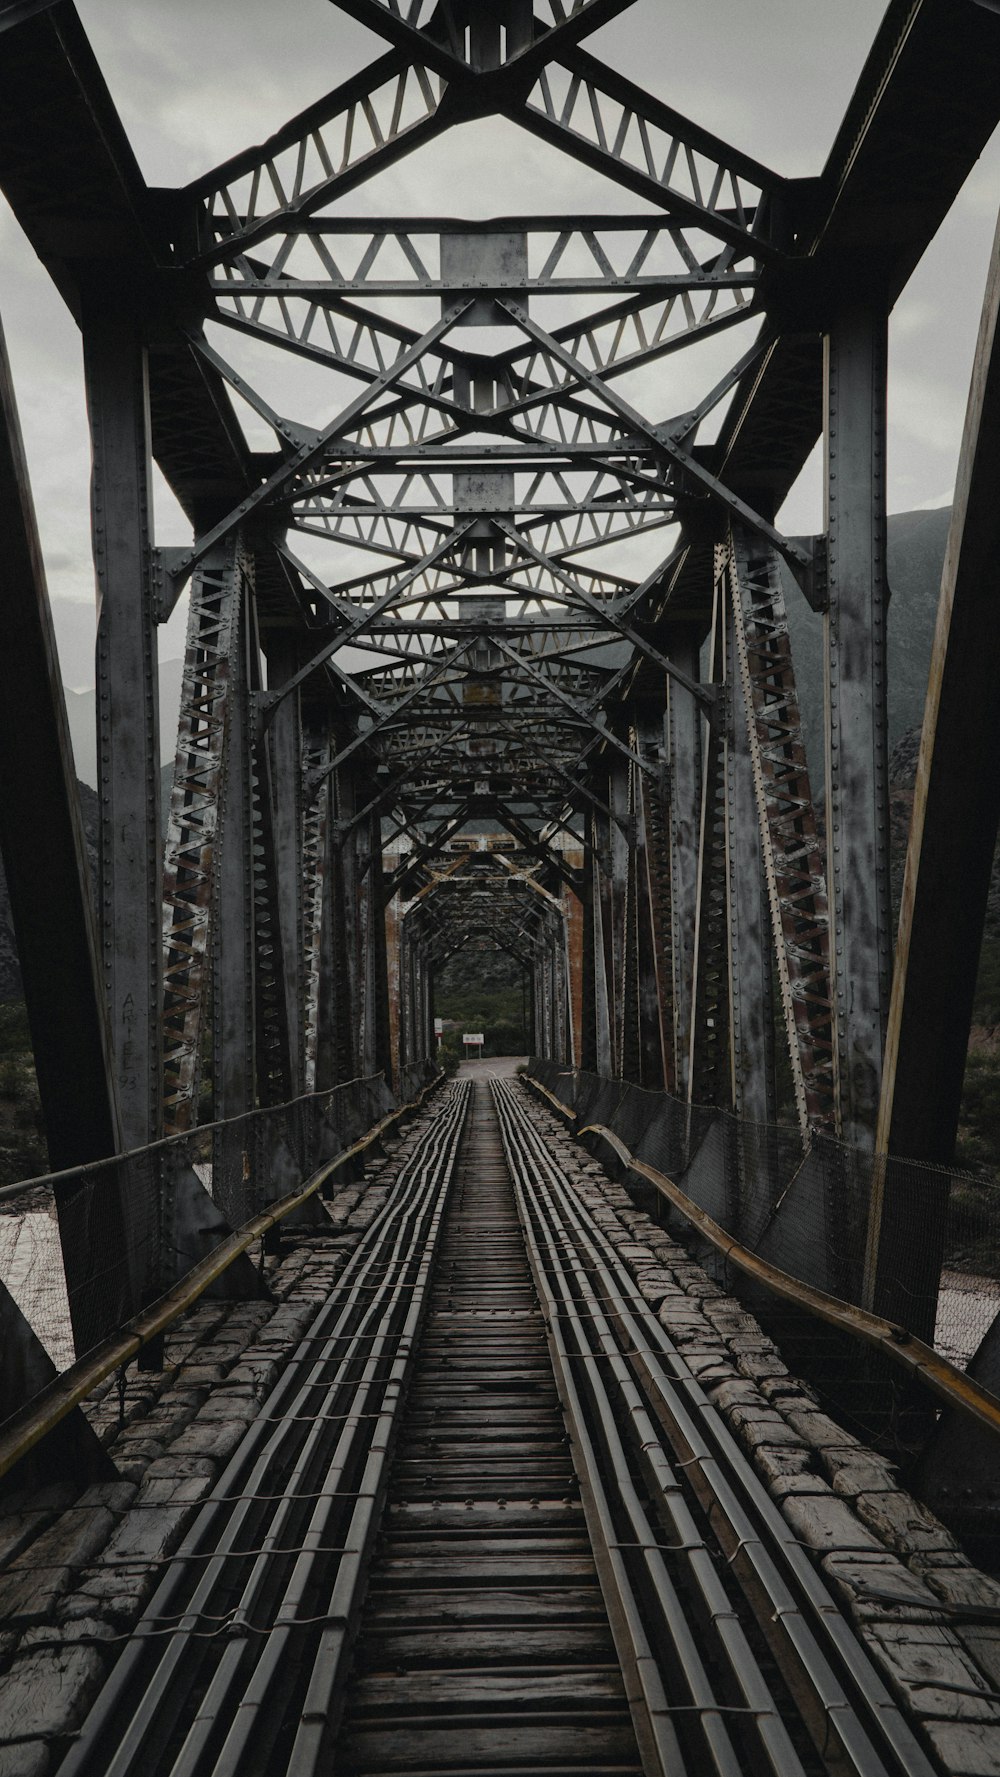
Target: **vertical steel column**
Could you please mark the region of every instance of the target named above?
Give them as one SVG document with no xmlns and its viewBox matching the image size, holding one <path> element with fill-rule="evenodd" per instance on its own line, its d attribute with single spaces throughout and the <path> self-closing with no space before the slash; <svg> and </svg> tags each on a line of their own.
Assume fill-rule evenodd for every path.
<svg viewBox="0 0 1000 1777">
<path fill-rule="evenodd" d="M 253 833 L 249 699 L 250 595 L 249 562 L 244 562 L 244 593 L 240 607 L 230 675 L 226 761 L 221 803 L 213 919 L 213 1074 L 215 1119 L 231 1118 L 254 1108 L 256 1071 L 254 916 L 252 845 Z"/>
<path fill-rule="evenodd" d="M 373 966 L 374 947 L 373 940 L 374 912 L 371 893 L 372 873 L 372 831 L 370 822 L 367 818 L 358 828 L 356 895 L 358 977 L 355 1002 L 357 1010 L 358 1069 L 365 1077 L 375 1072 L 377 1047 L 375 982 Z M 366 799 L 363 784 L 358 793 L 361 800 Z"/>
<path fill-rule="evenodd" d="M 163 872 L 163 978 L 164 1131 L 170 1135 L 197 1124 L 203 1045 L 210 986 L 210 949 L 214 945 L 220 904 L 216 882 L 221 808 L 227 763 L 234 656 L 238 655 L 244 578 L 242 541 L 235 536 L 209 552 L 196 571 L 190 591 L 185 658 Z"/>
<path fill-rule="evenodd" d="M 433 999 L 433 972 L 427 955 L 426 946 L 421 942 L 419 950 L 422 990 L 422 1017 L 420 1054 L 436 1063 L 437 1055 L 437 1046 L 434 1028 Z"/>
<path fill-rule="evenodd" d="M 775 1067 L 770 920 L 744 690 L 737 652 L 735 615 L 731 596 L 726 597 L 725 676 L 729 694 L 729 715 L 725 743 L 726 801 L 726 849 L 729 943 L 730 1015 L 729 1019 L 733 1106 L 739 1116 L 757 1123 L 771 1123 L 775 1116 Z"/>
<path fill-rule="evenodd" d="M 335 949 L 337 909 L 336 860 L 337 845 L 334 788 L 331 780 L 327 788 L 331 837 L 327 878 L 324 888 L 320 948 L 320 972 L 317 1039 L 316 1090 L 327 1090 L 336 1081 L 336 964 Z"/>
<path fill-rule="evenodd" d="M 829 971 L 829 930 L 825 853 L 814 808 L 802 732 L 779 563 L 772 548 L 734 524 L 730 562 L 730 584 L 749 746 L 751 751 L 783 1017 L 796 1104 L 804 1137 L 815 1127 L 830 1129 L 834 1122 L 833 1017 Z"/>
<path fill-rule="evenodd" d="M 0 529 L 5 543 L 0 571 L 5 631 L 0 658 L 0 840 L 12 910 L 51 1166 L 59 1171 L 116 1152 L 120 1138 L 108 1019 L 99 970 L 89 874 L 62 683 L 42 558 L 5 343 L 0 330 Z"/>
<path fill-rule="evenodd" d="M 615 822 L 601 810 L 597 813 L 597 845 L 595 849 L 595 923 L 597 971 L 597 1049 L 599 1056 L 598 1072 L 614 1078 L 618 1071 L 618 994 L 622 985 L 615 967 Z M 600 800 L 610 809 L 613 804 L 613 783 L 607 770 L 599 779 Z"/>
<path fill-rule="evenodd" d="M 412 1030 L 410 1041 L 410 1061 L 425 1061 L 429 1050 L 426 1046 L 426 1026 L 428 1022 L 426 1015 L 426 975 L 423 954 L 416 945 L 410 945 L 410 980 L 412 984 L 412 1008 L 410 1012 L 410 1023 Z"/>
<path fill-rule="evenodd" d="M 424 1059 L 426 1055 L 426 1020 L 424 1002 L 424 973 L 419 949 L 410 942 L 405 922 L 400 921 L 400 977 L 403 1000 L 400 1010 L 400 1065 L 407 1066 Z"/>
<path fill-rule="evenodd" d="M 389 949 L 390 1005 L 391 1010 L 393 966 L 391 952 L 394 943 L 396 951 L 395 975 L 397 984 L 396 1041 L 394 1064 L 394 1078 L 401 1078 L 403 1070 L 412 1059 L 414 1046 L 415 980 L 412 955 L 403 930 L 390 898 L 386 913 L 390 936 Z M 395 922 L 395 932 L 393 936 L 392 929 Z"/>
<path fill-rule="evenodd" d="M 355 781 L 352 764 L 344 764 L 336 770 L 336 797 L 339 831 L 333 869 L 335 902 L 334 935 L 334 988 L 332 1000 L 336 1058 L 336 1080 L 345 1081 L 361 1073 L 360 1033 L 362 1010 L 359 995 L 360 946 L 358 838 L 359 827 L 351 824 L 356 811 Z"/>
<path fill-rule="evenodd" d="M 614 985 L 613 1072 L 617 1078 L 626 1078 L 626 1062 L 632 1064 L 635 1046 L 625 1040 L 632 1008 L 627 993 L 626 966 L 629 892 L 630 874 L 634 866 L 630 835 L 631 830 L 629 789 L 630 769 L 628 762 L 618 753 L 609 769 L 608 798 L 612 812 L 617 818 L 610 824 L 609 837 L 610 861 L 610 933 L 606 930 L 606 943 L 610 934 L 610 963 Z"/>
<path fill-rule="evenodd" d="M 667 681 L 667 732 L 670 803 L 669 814 L 673 1080 L 676 1093 L 687 1099 L 690 1083 L 690 1053 L 694 994 L 695 934 L 698 899 L 698 869 L 702 774 L 702 719 L 695 699 L 672 679 Z M 670 659 L 693 680 L 700 677 L 698 637 L 688 626 L 671 631 L 664 644 Z"/>
<path fill-rule="evenodd" d="M 551 930 L 550 923 L 546 917 L 542 919 L 540 935 L 543 958 L 543 1002 L 545 1026 L 545 1056 L 550 1059 L 556 1059 L 557 1047 L 557 1009 L 555 1001 L 556 989 Z"/>
<path fill-rule="evenodd" d="M 341 862 L 348 867 L 343 880 L 345 921 L 349 933 L 353 931 L 353 959 L 351 1001 L 358 1068 L 365 1076 L 382 1070 L 391 1079 L 387 965 L 380 819 L 376 811 L 351 831 L 354 844 L 343 853 Z M 353 773 L 352 797 L 367 801 L 371 789 Z"/>
<path fill-rule="evenodd" d="M 571 1057 L 571 1011 L 569 1003 L 569 980 L 566 920 L 557 908 L 550 906 L 548 919 L 551 935 L 553 982 L 553 999 L 555 1018 L 554 1047 L 555 1057 L 561 1065 L 566 1065 Z"/>
<path fill-rule="evenodd" d="M 313 722 L 302 740 L 305 775 L 302 810 L 302 990 L 303 1012 L 303 1091 L 316 1091 L 318 1065 L 323 925 L 329 863 L 329 766 L 331 747 L 329 734 Z"/>
<path fill-rule="evenodd" d="M 553 958 L 550 927 L 547 920 L 542 923 L 543 965 L 542 977 L 543 981 L 543 1012 L 545 1036 L 545 1056 L 549 1059 L 556 1059 L 555 1025 L 555 988 Z"/>
<path fill-rule="evenodd" d="M 340 853 L 342 841 L 342 830 L 337 771 L 332 771 L 327 778 L 325 789 L 329 821 L 328 866 L 324 888 L 320 940 L 320 966 L 317 1042 L 316 1090 L 326 1090 L 338 1081 L 338 1021 L 340 1006 L 340 978 L 341 904 L 339 888 Z M 336 745 L 335 737 L 331 734 L 331 749 Z"/>
<path fill-rule="evenodd" d="M 648 771 L 637 772 L 635 817 L 637 949 L 639 1016 L 640 1083 L 651 1090 L 669 1089 L 668 1057 L 672 1032 L 672 982 L 670 975 L 669 877 L 665 843 L 666 791 L 662 761 L 664 737 L 664 713 L 646 707 L 637 712 L 634 739 L 635 750 L 657 773 L 654 779 Z"/>
<path fill-rule="evenodd" d="M 575 1019 L 574 984 L 574 949 L 578 930 L 567 906 L 567 899 L 572 902 L 573 896 L 568 897 L 564 894 L 562 900 L 562 911 L 559 920 L 562 966 L 564 979 L 565 1035 L 561 1059 L 564 1065 L 574 1067 L 579 1065 L 577 1031 Z"/>
<path fill-rule="evenodd" d="M 303 766 L 301 700 L 299 689 L 279 699 L 268 720 L 273 790 L 273 823 L 277 876 L 276 890 L 281 932 L 289 1038 L 292 1097 L 304 1091 L 305 1063 L 304 969 L 303 958 Z M 278 691 L 300 666 L 297 638 L 278 631 L 267 638 L 268 692 Z"/>
<path fill-rule="evenodd" d="M 607 818 L 597 813 L 594 823 L 595 842 L 590 865 L 592 884 L 591 906 L 592 914 L 592 951 L 594 991 L 594 1067 L 602 1076 L 611 1076 L 613 1071 L 612 1022 L 612 986 L 608 967 L 609 947 L 606 932 L 609 915 L 610 887 L 610 867 Z"/>
<path fill-rule="evenodd" d="M 539 927 L 535 928 L 534 945 L 538 961 L 537 972 L 539 984 L 539 1004 L 541 1052 L 546 1059 L 552 1057 L 551 1023 L 552 1008 L 551 993 L 551 959 L 544 920 Z"/>
<path fill-rule="evenodd" d="M 979 959 L 1000 811 L 1000 775 L 996 767 L 997 710 L 1000 705 L 1000 627 L 996 619 L 996 579 L 1000 532 L 1000 223 L 995 235 L 968 400 L 937 618 L 901 903 L 877 1143 L 878 1152 L 947 1165 L 953 1160 Z M 932 1338 L 947 1215 L 948 1183 L 925 1178 L 918 1226 L 905 1199 L 909 1186 L 902 1167 L 903 1183 L 894 1183 L 892 1169 L 884 1195 L 876 1178 L 870 1218 L 864 1303 Z"/>
<path fill-rule="evenodd" d="M 549 1011 L 548 957 L 543 945 L 539 941 L 536 933 L 533 948 L 535 961 L 534 966 L 535 1047 L 538 1054 L 543 1058 L 549 1058 L 550 1051 L 548 1017 Z"/>
<path fill-rule="evenodd" d="M 274 802 L 270 746 L 266 732 L 261 732 L 255 720 L 251 767 L 252 809 L 252 877 L 254 908 L 254 974 L 256 1058 L 259 1102 L 264 1105 L 284 1103 L 292 1096 L 291 1034 L 289 1024 L 278 891 L 279 867 L 275 843 Z M 251 620 L 249 657 L 254 710 L 258 709 L 260 658 L 255 619 Z"/>
<path fill-rule="evenodd" d="M 574 871 L 573 887 L 563 886 L 561 893 L 561 904 L 564 914 L 568 1007 L 568 1033 L 569 1053 L 574 1067 L 581 1065 L 580 1057 L 583 1044 L 583 1002 L 585 969 L 584 958 L 584 885 L 587 880 L 586 865 L 586 853 L 581 843 L 579 849 L 570 854 L 580 860 Z"/>
<path fill-rule="evenodd" d="M 367 972 L 370 977 L 370 992 L 372 1048 L 372 1072 L 382 1072 L 390 1085 L 393 1077 L 389 1004 L 388 963 L 382 849 L 381 820 L 378 811 L 373 811 L 368 820 L 370 859 L 366 880 L 369 914 L 367 957 Z"/>
<path fill-rule="evenodd" d="M 582 955 L 581 976 L 582 1018 L 581 1022 L 582 1042 L 579 1066 L 588 1071 L 597 1071 L 597 1015 L 596 992 L 597 958 L 597 936 L 595 926 L 595 886 L 594 882 L 595 824 L 593 813 L 588 811 L 585 817 L 585 831 L 586 841 L 583 859 L 580 895 L 582 907 Z"/>
<path fill-rule="evenodd" d="M 826 623 L 827 828 L 832 977 L 836 1008 L 836 1063 L 841 1132 L 845 1140 L 868 1149 L 874 1145 L 890 984 L 889 828 L 886 713 L 885 446 L 886 315 L 875 307 L 844 308 L 825 340 L 829 608 Z"/>
<path fill-rule="evenodd" d="M 430 960 L 426 943 L 421 936 L 420 949 L 424 987 L 424 1015 L 425 1053 L 437 1066 L 437 1043 L 434 1028 L 434 975 L 433 966 Z"/>
<path fill-rule="evenodd" d="M 639 809 L 641 798 L 641 772 L 633 762 L 629 762 L 625 774 L 627 794 L 627 841 L 625 887 L 623 899 L 622 966 L 623 970 L 621 1078 L 640 1084 L 642 1071 L 640 1026 L 639 933 L 641 882 L 645 868 L 644 854 L 640 856 L 639 839 Z"/>
<path fill-rule="evenodd" d="M 150 546 L 148 402 L 145 347 L 123 288 L 129 281 L 113 266 L 83 290 L 83 342 L 88 410 L 93 450 L 92 525 L 99 603 L 97 650 L 97 733 L 100 810 L 100 917 L 102 958 L 125 1146 L 140 1146 L 158 1137 L 161 1129 L 161 863 L 156 624 Z"/>
<path fill-rule="evenodd" d="M 401 928 L 399 941 L 400 949 L 400 989 L 401 993 L 399 1066 L 401 1070 L 422 1058 L 420 1001 L 421 997 L 421 985 L 419 959 L 405 937 L 405 932 Z"/>
<path fill-rule="evenodd" d="M 5 630 L 0 657 L 0 844 L 10 900 L 51 1167 L 61 1171 L 117 1152 L 121 1139 L 108 1016 L 100 970 L 90 882 L 64 698 L 41 553 L 8 362 L 0 332 L 0 531 L 4 543 L 0 574 Z M 128 1206 L 110 1180 L 104 1193 L 71 1183 L 56 1186 L 55 1197 L 75 1346 L 80 1355 L 117 1327 L 132 1308 L 126 1279 L 113 1277 L 112 1264 L 125 1245 Z M 9 1413 L 49 1380 L 53 1369 L 5 1292 L 0 1292 L 0 1376 Z"/>
<path fill-rule="evenodd" d="M 721 693 L 725 724 L 717 719 L 708 732 L 704 749 L 698 849 L 698 863 L 688 1095 L 691 1102 L 730 1105 L 732 1085 L 729 1045 L 730 998 L 728 911 L 726 756 L 724 726 L 728 726 L 728 689 L 725 682 L 725 552 L 717 550 L 712 634 L 709 645 L 712 680 Z"/>
<path fill-rule="evenodd" d="M 426 999 L 426 974 L 423 954 L 420 947 L 407 942 L 406 947 L 410 1001 L 409 1018 L 409 1045 L 408 1062 L 414 1063 L 426 1060 L 428 1053 L 428 1023 Z"/>
<path fill-rule="evenodd" d="M 532 1025 L 530 1049 L 532 1053 L 544 1059 L 545 1055 L 543 1026 L 541 1014 L 541 961 L 536 948 L 532 968 L 531 993 L 531 1019 Z"/>
<path fill-rule="evenodd" d="M 411 1064 L 425 1060 L 427 1054 L 427 1027 L 424 972 L 421 954 L 415 947 L 407 944 L 407 972 L 409 1003 L 409 1028 L 407 1061 Z"/>
</svg>

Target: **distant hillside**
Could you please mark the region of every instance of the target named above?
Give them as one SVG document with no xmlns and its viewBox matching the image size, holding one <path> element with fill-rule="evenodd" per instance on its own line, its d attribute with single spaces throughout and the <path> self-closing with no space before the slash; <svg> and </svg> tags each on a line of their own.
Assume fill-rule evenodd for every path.
<svg viewBox="0 0 1000 1777">
<path fill-rule="evenodd" d="M 892 515 L 888 522 L 888 577 L 890 592 L 888 619 L 888 715 L 890 752 L 908 731 L 921 726 L 950 514 L 950 507 Z M 786 597 L 798 689 L 814 794 L 821 793 L 823 772 L 823 710 L 824 678 L 822 617 L 811 611 L 790 574 L 786 572 Z"/>
<path fill-rule="evenodd" d="M 0 856 L 0 1004 L 21 996 L 22 984 L 2 856 Z M 77 785 L 91 875 L 92 886 L 96 882 L 98 851 L 98 795 L 88 784 L 78 778 Z M 172 757 L 170 763 L 162 767 L 160 788 L 161 818 L 161 831 L 165 836 L 173 777 Z"/>
<path fill-rule="evenodd" d="M 82 783 L 97 788 L 96 714 L 96 695 L 94 691 L 76 691 L 65 689 L 65 700 L 77 774 Z M 170 659 L 159 663 L 159 699 L 161 760 L 173 762 L 183 666 L 181 659 Z"/>
</svg>

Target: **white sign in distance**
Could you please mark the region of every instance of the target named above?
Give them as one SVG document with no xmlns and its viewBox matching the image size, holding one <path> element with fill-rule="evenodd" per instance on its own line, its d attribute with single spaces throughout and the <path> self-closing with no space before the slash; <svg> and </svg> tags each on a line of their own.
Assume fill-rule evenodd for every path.
<svg viewBox="0 0 1000 1777">
<path fill-rule="evenodd" d="M 463 1036 L 463 1043 L 467 1045 L 482 1045 L 484 1041 L 484 1037 L 483 1033 L 465 1033 Z"/>
</svg>

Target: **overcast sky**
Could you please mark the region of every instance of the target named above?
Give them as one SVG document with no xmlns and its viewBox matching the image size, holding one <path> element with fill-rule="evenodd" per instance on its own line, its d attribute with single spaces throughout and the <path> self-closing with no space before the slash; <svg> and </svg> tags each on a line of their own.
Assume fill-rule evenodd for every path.
<svg viewBox="0 0 1000 1777">
<path fill-rule="evenodd" d="M 381 52 L 380 40 L 323 0 L 102 0 L 77 3 L 147 180 L 177 186 L 266 134 Z M 670 103 L 784 175 L 819 172 L 884 9 L 870 0 L 638 0 L 629 13 L 588 40 L 589 48 Z M 67 685 L 80 688 L 93 684 L 94 601 L 88 514 L 89 461 L 78 333 L 6 207 L 0 209 L 0 308 L 13 367 Z M 1000 145 L 994 138 L 896 308 L 890 328 L 890 510 L 943 504 L 951 495 L 979 311 L 1000 193 Z M 510 124 L 492 119 L 448 134 L 346 199 L 349 212 L 479 214 L 642 206 Z M 780 522 L 790 534 L 821 527 L 819 462 L 814 459 L 787 504 Z M 157 542 L 188 542 L 181 516 L 161 483 L 157 491 Z M 183 609 L 161 635 L 161 658 L 183 652 Z"/>
</svg>

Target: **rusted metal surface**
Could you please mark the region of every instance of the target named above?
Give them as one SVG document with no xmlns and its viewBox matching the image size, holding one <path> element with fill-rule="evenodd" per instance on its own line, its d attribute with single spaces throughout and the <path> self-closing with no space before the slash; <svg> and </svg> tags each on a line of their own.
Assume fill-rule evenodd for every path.
<svg viewBox="0 0 1000 1777">
<path fill-rule="evenodd" d="M 191 588 L 175 763 L 165 848 L 163 892 L 163 965 L 164 1133 L 177 1133 L 197 1121 L 205 1015 L 211 972 L 213 924 L 219 913 L 216 884 L 224 786 L 229 765 L 230 716 L 233 664 L 243 636 L 242 611 L 247 593 L 245 551 L 236 537 L 200 565 Z M 241 766 L 233 759 L 234 777 Z"/>
<path fill-rule="evenodd" d="M 664 777 L 664 724 L 662 715 L 638 723 L 633 738 L 636 749 L 657 768 L 656 776 L 633 770 L 631 784 L 635 838 L 634 859 L 639 1077 L 642 1084 L 660 1090 L 666 1083 L 668 1033 L 672 1036 L 669 927 L 669 863 L 665 829 L 666 805 Z"/>
<path fill-rule="evenodd" d="M 827 850 L 835 1022 L 835 1073 L 839 1134 L 848 1142 L 874 1149 L 891 968 L 888 789 L 885 535 L 886 315 L 875 303 L 847 308 L 829 332 L 826 343 L 828 596 L 826 620 L 827 700 Z"/>
<path fill-rule="evenodd" d="M 694 962 L 698 899 L 698 860 L 703 761 L 703 721 L 694 699 L 678 685 L 668 683 L 666 691 L 669 787 L 671 966 L 674 1080 L 682 1096 L 689 1092 L 694 991 Z M 698 672 L 698 639 L 690 629 L 672 640 L 672 655 L 689 673 Z"/>
<path fill-rule="evenodd" d="M 704 737 L 698 850 L 696 916 L 692 964 L 691 1016 L 687 1093 L 690 1102 L 722 1103 L 728 1100 L 732 1087 L 729 1041 L 731 1009 L 726 854 L 727 837 L 726 746 L 720 720 L 715 722 Z M 712 635 L 709 644 L 712 680 L 725 697 L 725 598 L 720 561 L 718 565 Z"/>
<path fill-rule="evenodd" d="M 256 1093 L 258 1032 L 255 1011 L 255 910 L 254 905 L 252 740 L 250 698 L 250 647 L 253 624 L 247 595 L 240 605 L 237 635 L 231 658 L 228 699 L 226 757 L 221 796 L 220 830 L 216 840 L 219 856 L 213 874 L 215 897 L 212 919 L 213 977 L 212 996 L 213 1114 L 217 1119 L 235 1116 L 253 1108 Z"/>
<path fill-rule="evenodd" d="M 752 1122 L 771 1123 L 775 1115 L 775 1067 L 772 992 L 772 932 L 755 795 L 753 754 L 750 741 L 746 695 L 738 667 L 734 605 L 725 576 L 720 583 L 725 639 L 725 667 L 729 706 L 724 748 L 726 817 L 726 897 L 728 921 L 731 1101 L 738 1115 Z"/>
<path fill-rule="evenodd" d="M 139 322 L 124 290 L 103 290 L 97 273 L 85 292 L 83 337 L 88 409 L 93 449 L 92 526 L 99 599 L 97 642 L 97 705 L 100 818 L 99 903 L 103 971 L 125 1145 L 137 1147 L 158 1136 L 162 1125 L 162 1065 L 161 854 L 156 616 L 151 562 L 147 358 Z"/>
<path fill-rule="evenodd" d="M 303 1043 L 304 1091 L 315 1091 L 318 1059 L 323 933 L 323 925 L 326 914 L 326 889 L 330 868 L 329 852 L 331 788 L 328 771 L 331 749 L 328 735 L 307 730 L 303 736 L 302 770 L 304 775 L 302 822 L 302 946 L 304 1039 Z"/>
<path fill-rule="evenodd" d="M 260 1103 L 277 1104 L 292 1096 L 292 1047 L 294 1034 L 290 1026 L 289 1003 L 284 966 L 284 940 L 278 895 L 279 866 L 275 830 L 274 795 L 271 754 L 266 742 L 257 741 L 252 751 L 252 864 L 257 1092 Z M 351 1077 L 349 1068 L 342 1077 Z"/>
<path fill-rule="evenodd" d="M 303 1089 L 306 1037 L 305 1000 L 303 833 L 304 792 L 303 775 L 303 735 L 301 695 L 297 690 L 283 696 L 266 720 L 264 744 L 269 750 L 272 794 L 271 813 L 274 835 L 273 867 L 275 874 L 273 890 L 281 932 L 282 968 L 281 983 L 286 1002 L 286 1019 L 289 1032 L 289 1062 L 293 1096 Z M 268 691 L 284 690 L 299 668 L 301 651 L 294 636 L 280 634 L 269 641 L 267 659 Z"/>
<path fill-rule="evenodd" d="M 730 571 L 737 654 L 734 670 L 740 674 L 756 798 L 784 1023 L 797 1109 L 803 1127 L 833 1127 L 833 1013 L 830 994 L 825 852 L 819 833 L 804 746 L 781 578 L 774 554 L 734 527 L 731 544 Z"/>
</svg>

